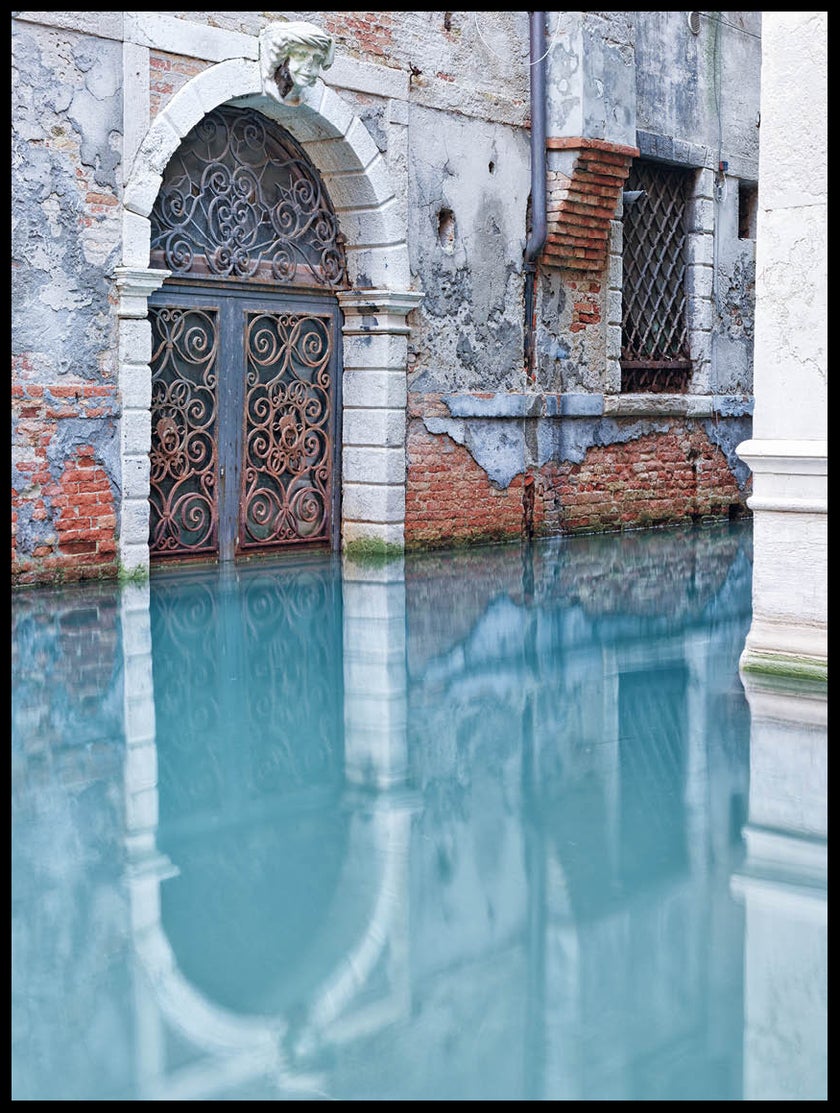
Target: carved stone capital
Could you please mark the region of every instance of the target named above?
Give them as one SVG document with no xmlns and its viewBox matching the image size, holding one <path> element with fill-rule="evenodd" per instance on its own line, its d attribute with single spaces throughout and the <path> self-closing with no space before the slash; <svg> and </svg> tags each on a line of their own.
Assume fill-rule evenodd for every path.
<svg viewBox="0 0 840 1113">
<path fill-rule="evenodd" d="M 407 336 L 411 332 L 406 322 L 407 315 L 420 304 L 424 296 L 421 292 L 409 290 L 384 290 L 366 289 L 361 290 L 337 291 L 337 297 L 346 321 L 342 330 L 345 335 L 381 332 Z"/>
<path fill-rule="evenodd" d="M 170 276 L 171 272 L 167 270 L 147 268 L 136 268 L 119 266 L 114 269 L 114 278 L 118 296 L 118 315 L 122 317 L 145 318 L 147 314 L 147 303 L 149 295 L 160 288 L 164 280 Z"/>
</svg>

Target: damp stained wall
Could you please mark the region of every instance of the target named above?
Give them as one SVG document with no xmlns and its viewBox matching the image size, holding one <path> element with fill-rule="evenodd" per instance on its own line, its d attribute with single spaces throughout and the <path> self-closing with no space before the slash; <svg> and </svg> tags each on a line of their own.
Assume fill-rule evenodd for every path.
<svg viewBox="0 0 840 1113">
<path fill-rule="evenodd" d="M 661 433 L 677 438 L 689 464 L 706 450 L 693 445 L 694 426 L 676 427 L 673 414 L 610 410 L 607 399 L 618 394 L 621 297 L 621 204 L 610 224 L 608 256 L 600 274 L 542 266 L 537 286 L 536 374 L 526 369 L 523 255 L 530 221 L 530 84 L 528 12 L 285 12 L 283 18 L 312 20 L 336 36 L 337 59 L 325 78 L 361 122 L 392 175 L 394 227 L 405 231 L 412 288 L 424 296 L 409 314 L 406 431 L 406 522 L 418 522 L 417 478 L 430 463 L 424 444 L 457 456 L 476 481 L 488 485 L 487 517 L 493 518 L 501 495 L 509 504 L 505 532 L 526 528 L 529 469 L 574 470 L 592 449 L 634 443 L 646 468 Z M 126 426 L 116 385 L 117 343 L 113 273 L 122 256 L 121 193 L 147 126 L 185 83 L 223 58 L 241 56 L 274 13 L 20 13 L 13 19 L 13 558 L 22 579 L 112 571 L 130 475 L 120 475 L 120 438 L 142 438 L 145 429 Z M 746 471 L 735 458 L 734 444 L 748 435 L 750 421 L 754 239 L 741 236 L 740 184 L 756 182 L 760 13 L 728 13 L 715 23 L 704 17 L 694 37 L 682 12 L 547 13 L 548 137 L 584 137 L 639 149 L 642 155 L 694 168 L 698 183 L 691 216 L 696 226 L 692 306 L 699 346 L 691 393 L 717 400 L 699 409 L 711 444 L 720 446 L 735 487 L 694 507 L 693 514 L 746 500 Z M 149 57 L 147 93 L 123 111 L 123 70 L 145 49 Z M 476 490 L 469 482 L 436 508 L 444 518 L 462 517 Z M 613 528 L 625 509 L 618 504 L 604 517 L 555 517 L 560 529 L 575 521 Z M 159 26 L 176 20 L 182 35 L 175 55 L 161 46 Z M 716 179 L 720 134 L 729 168 L 725 182 Z M 563 501 L 552 484 L 545 521 Z M 643 502 L 656 490 L 656 480 L 633 495 Z M 84 516 L 75 495 L 95 495 Z"/>
<path fill-rule="evenodd" d="M 112 270 L 120 255 L 119 184 L 122 108 L 122 44 L 85 33 L 15 24 L 12 39 L 12 358 L 13 378 L 12 455 L 13 553 L 25 570 L 39 563 L 64 576 L 80 564 L 107 570 L 113 569 L 120 484 L 115 330 L 109 302 Z"/>
</svg>

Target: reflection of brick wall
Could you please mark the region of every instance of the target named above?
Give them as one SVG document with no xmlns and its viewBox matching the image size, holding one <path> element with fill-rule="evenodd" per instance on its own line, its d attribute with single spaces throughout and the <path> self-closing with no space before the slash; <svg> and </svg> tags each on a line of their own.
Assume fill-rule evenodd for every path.
<svg viewBox="0 0 840 1113">
<path fill-rule="evenodd" d="M 56 772 L 56 761 L 66 769 L 65 783 L 72 783 L 82 770 L 92 770 L 106 751 L 121 750 L 122 677 L 118 655 L 119 621 L 118 597 L 110 584 L 81 584 L 70 596 L 25 591 L 12 606 L 12 680 L 15 696 L 13 730 L 15 755 L 23 759 L 51 753 L 50 762 Z"/>
<path fill-rule="evenodd" d="M 729 575 L 746 536 L 722 526 L 692 532 L 687 536 L 683 528 L 656 530 L 636 530 L 625 533 L 620 547 L 615 546 L 615 537 L 591 535 L 564 547 L 560 556 L 556 548 L 534 550 L 534 577 L 537 599 L 542 606 L 581 606 L 594 617 L 635 614 L 655 618 L 699 615 Z"/>
<path fill-rule="evenodd" d="M 570 174 L 556 168 L 547 170 L 547 209 L 548 233 L 542 257 L 546 265 L 584 271 L 600 272 L 606 266 L 611 221 L 615 218 L 618 204 L 633 158 L 638 156 L 638 149 L 595 139 L 570 137 L 547 139 L 547 150 L 567 152 L 572 159 Z"/>
</svg>

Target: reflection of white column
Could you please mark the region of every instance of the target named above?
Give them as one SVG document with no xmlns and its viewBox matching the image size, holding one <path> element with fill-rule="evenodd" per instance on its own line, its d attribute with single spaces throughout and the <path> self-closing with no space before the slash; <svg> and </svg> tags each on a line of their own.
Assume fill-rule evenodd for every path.
<svg viewBox="0 0 840 1113">
<path fill-rule="evenodd" d="M 160 917 L 159 887 L 161 878 L 171 875 L 170 863 L 156 852 L 156 834 L 158 819 L 157 762 L 149 605 L 150 593 L 149 584 L 124 586 L 121 597 L 121 619 L 124 671 L 124 719 L 126 742 L 124 773 L 126 838 L 132 929 L 134 938 L 158 924 Z M 136 1041 L 136 1072 L 138 1080 L 159 1080 L 165 1069 L 164 1037 L 160 1011 L 149 990 L 147 981 L 140 970 L 134 967 L 134 990 Z"/>
<path fill-rule="evenodd" d="M 806 691 L 774 689 L 744 673 L 744 682 L 751 710 L 751 741 L 749 818 L 744 830 L 746 858 L 731 885 L 745 905 L 745 992 L 744 1099 L 821 1100 L 827 1093 L 827 736 L 825 696 Z"/>
<path fill-rule="evenodd" d="M 150 592 L 148 584 L 125 586 L 121 598 L 121 617 L 124 670 L 124 719 L 126 736 L 125 795 L 127 840 L 130 861 L 137 861 L 155 851 L 155 836 L 158 819 L 157 770 L 149 604 Z"/>
<path fill-rule="evenodd" d="M 345 556 L 343 575 L 345 749 L 345 772 L 349 783 L 377 788 L 385 788 L 404 782 L 407 771 L 406 732 L 406 659 L 404 566 L 402 557 L 387 561 L 355 561 Z"/>
<path fill-rule="evenodd" d="M 762 12 L 761 125 L 759 213 L 757 227 L 753 437 L 736 450 L 753 471 L 753 493 L 748 502 L 754 516 L 753 619 L 741 663 L 751 670 L 825 677 L 827 666 L 827 128 L 827 12 Z M 808 157 L 791 157 L 790 136 Z"/>
<path fill-rule="evenodd" d="M 613 873 L 617 876 L 620 868 L 621 839 L 620 822 L 621 811 L 620 804 L 621 776 L 620 758 L 619 677 L 621 666 L 614 648 L 605 647 L 602 654 L 601 672 L 603 679 L 601 698 L 601 736 L 598 741 L 598 751 L 602 756 L 597 772 L 603 788 L 606 815 L 607 841 Z M 592 677 L 597 676 L 597 669 L 593 667 L 589 672 Z"/>
</svg>

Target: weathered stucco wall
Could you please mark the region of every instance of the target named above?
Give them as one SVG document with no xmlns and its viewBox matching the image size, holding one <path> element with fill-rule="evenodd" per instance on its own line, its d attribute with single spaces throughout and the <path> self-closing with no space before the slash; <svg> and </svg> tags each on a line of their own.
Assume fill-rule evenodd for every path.
<svg viewBox="0 0 840 1113">
<path fill-rule="evenodd" d="M 749 433 L 751 417 L 755 226 L 744 218 L 740 178 L 751 188 L 757 180 L 760 13 L 730 13 L 716 20 L 703 16 L 695 36 L 684 13 L 548 13 L 547 110 L 550 182 L 592 181 L 590 205 L 605 204 L 610 173 L 618 174 L 636 143 L 640 156 L 687 168 L 693 185 L 686 211 L 686 314 L 693 368 L 687 391 L 694 401 L 671 397 L 651 406 L 621 395 L 622 203 L 616 203 L 600 270 L 592 269 L 598 222 L 549 208 L 549 242 L 566 243 L 561 265 L 547 250 L 538 273 L 535 318 L 535 366 L 530 373 L 522 353 L 522 387 L 514 375 L 497 386 L 488 376 L 478 388 L 469 379 L 450 363 L 449 394 L 431 373 L 410 380 L 406 532 L 417 543 L 515 535 L 621 528 L 745 512 L 751 477 L 734 452 L 740 436 Z M 600 150 L 602 163 L 594 176 L 580 157 Z M 498 343 L 502 368 L 508 367 L 507 350 Z M 458 512 L 459 490 L 472 492 Z M 468 322 L 469 310 L 461 305 L 459 321 Z"/>
<path fill-rule="evenodd" d="M 535 364 L 527 367 L 523 254 L 531 220 L 529 19 L 527 12 L 287 12 L 282 18 L 311 20 L 336 36 L 336 59 L 322 78 L 359 138 L 354 151 L 381 158 L 370 185 L 384 209 L 344 203 L 340 218 L 350 246 L 356 287 L 406 288 L 423 295 L 418 307 L 404 303 L 406 361 L 388 340 L 388 395 L 376 399 L 375 368 L 350 368 L 350 481 L 367 484 L 346 492 L 353 517 L 344 538 L 367 536 L 388 543 L 429 544 L 516 533 L 623 528 L 688 517 L 743 512 L 750 476 L 732 447 L 750 431 L 754 239 L 740 237 L 739 180 L 756 182 L 759 13 L 731 13 L 691 34 L 684 13 L 546 13 L 547 133 L 563 148 L 550 151 L 549 166 L 575 167 L 577 139 L 596 145 L 622 174 L 632 151 L 694 168 L 697 184 L 689 215 L 689 323 L 695 372 L 685 398 L 660 399 L 652 409 L 620 394 L 622 206 L 601 218 L 602 268 L 583 271 L 541 260 L 535 288 Z M 13 568 L 17 581 L 116 573 L 126 551 L 144 552 L 142 474 L 149 434 L 141 321 L 119 321 L 115 267 L 146 267 L 139 195 L 152 192 L 155 150 L 199 87 L 211 90 L 219 66 L 255 60 L 267 13 L 20 13 L 13 20 Z M 672 444 L 687 445 L 680 458 L 696 479 L 691 500 L 670 474 L 628 484 L 626 470 L 671 451 Z M 380 258 L 404 243 L 409 265 L 397 281 L 394 265 L 366 266 L 375 214 Z M 449 467 L 463 458 L 465 475 L 429 501 L 435 469 Z M 367 166 L 323 163 L 336 189 Z M 391 422 L 375 448 L 359 424 Z M 153 161 L 131 185 L 140 157 Z M 730 166 L 724 178 L 717 173 L 720 150 Z M 611 453 L 612 475 L 596 451 Z M 348 333 L 348 354 L 360 343 Z M 134 191 L 124 211 L 125 184 Z M 151 147 L 142 143 L 158 123 Z"/>
<path fill-rule="evenodd" d="M 713 268 L 711 278 L 714 309 L 712 328 L 713 371 L 712 388 L 716 393 L 748 394 L 752 391 L 755 285 L 755 220 L 753 215 L 750 235 L 740 235 L 739 207 L 756 202 L 749 189 L 757 184 L 760 123 L 761 12 L 699 13 L 699 30 L 695 35 L 689 27 L 688 12 L 658 12 L 633 13 L 635 25 L 638 141 L 642 154 L 694 167 L 707 167 L 716 177 L 709 203 L 713 207 L 715 235 L 705 247 L 704 262 Z"/>
<path fill-rule="evenodd" d="M 115 330 L 109 304 L 110 274 L 120 252 L 118 165 L 120 157 L 122 46 L 85 34 L 15 24 L 12 40 L 12 543 L 13 565 L 24 579 L 45 573 L 73 577 L 85 567 L 113 573 L 115 566 L 115 532 L 120 492 Z"/>
</svg>

